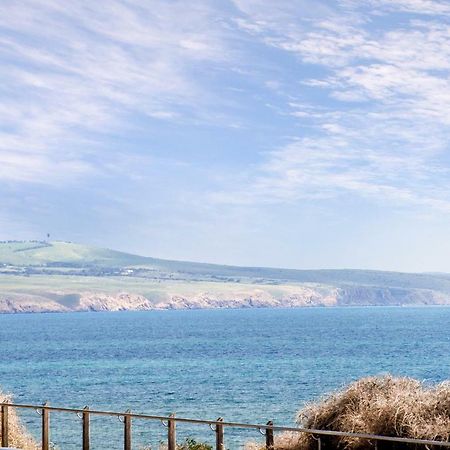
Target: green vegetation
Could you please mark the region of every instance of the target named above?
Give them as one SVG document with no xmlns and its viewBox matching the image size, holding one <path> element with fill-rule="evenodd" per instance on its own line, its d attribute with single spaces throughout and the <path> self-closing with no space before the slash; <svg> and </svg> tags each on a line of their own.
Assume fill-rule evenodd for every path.
<svg viewBox="0 0 450 450">
<path fill-rule="evenodd" d="M 90 265 L 103 266 L 123 266 L 145 264 L 151 264 L 154 259 L 142 257 L 121 252 L 107 249 L 98 248 L 67 242 L 21 241 L 0 242 L 0 263 L 8 264 L 16 266 L 32 266 L 55 265 L 92 266 Z"/>
<path fill-rule="evenodd" d="M 193 439 L 187 438 L 183 444 L 179 445 L 177 445 L 177 450 L 213 450 L 212 446 L 208 444 L 198 442 Z"/>
<path fill-rule="evenodd" d="M 146 278 L 213 281 L 234 282 L 254 282 L 260 284 L 269 283 L 314 283 L 341 286 L 372 286 L 405 289 L 431 289 L 450 293 L 450 274 L 419 274 L 364 270 L 302 270 L 231 266 L 166 260 L 140 256 L 117 251 L 67 242 L 13 241 L 2 241 L 0 245 L 0 265 L 22 268 L 46 269 L 43 273 L 68 272 L 61 269 L 87 269 L 81 275 L 102 275 L 102 269 L 129 269 L 133 272 L 106 271 L 106 274 L 126 274 L 130 276 L 142 276 Z"/>
<path fill-rule="evenodd" d="M 284 307 L 354 305 L 413 305 L 450 304 L 450 274 L 418 274 L 357 270 L 298 270 L 227 266 L 158 259 L 66 242 L 26 241 L 0 242 L 0 312 L 34 312 L 80 310 L 108 310 L 170 308 L 261 307 Z"/>
<path fill-rule="evenodd" d="M 184 442 L 182 444 L 178 444 L 177 446 L 177 450 L 213 450 L 212 446 L 208 444 L 199 442 L 191 438 L 186 438 Z M 167 444 L 162 442 L 161 442 L 157 450 L 167 450 Z M 146 447 L 139 449 L 142 450 L 152 450 L 152 446 L 146 446 Z"/>
</svg>

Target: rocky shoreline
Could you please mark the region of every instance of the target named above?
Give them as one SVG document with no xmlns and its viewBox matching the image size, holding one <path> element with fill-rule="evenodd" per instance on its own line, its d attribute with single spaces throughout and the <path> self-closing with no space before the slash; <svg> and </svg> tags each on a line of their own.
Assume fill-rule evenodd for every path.
<svg viewBox="0 0 450 450">
<path fill-rule="evenodd" d="M 296 291 L 275 295 L 264 289 L 255 289 L 250 292 L 244 291 L 238 291 L 226 294 L 202 292 L 193 295 L 167 294 L 164 298 L 152 299 L 143 295 L 124 292 L 114 293 L 85 292 L 77 293 L 56 292 L 43 294 L 24 294 L 16 293 L 4 295 L 0 294 L 0 313 L 34 313 L 57 312 L 98 311 L 134 311 L 180 309 L 249 308 L 284 308 L 348 306 L 407 306 L 450 305 L 450 297 L 436 291 L 416 289 L 406 290 L 370 287 L 323 288 L 299 287 Z"/>
</svg>

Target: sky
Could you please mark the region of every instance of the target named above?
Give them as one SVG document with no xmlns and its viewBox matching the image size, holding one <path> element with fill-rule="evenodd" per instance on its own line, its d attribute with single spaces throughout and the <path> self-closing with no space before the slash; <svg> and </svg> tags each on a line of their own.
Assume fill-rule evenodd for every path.
<svg viewBox="0 0 450 450">
<path fill-rule="evenodd" d="M 88 0 L 0 0 L 0 239 L 45 239 L 66 240 L 164 258 L 241 265 L 305 268 L 345 268 L 450 272 L 450 2 L 443 0 L 232 0 L 228 1 Z"/>
</svg>

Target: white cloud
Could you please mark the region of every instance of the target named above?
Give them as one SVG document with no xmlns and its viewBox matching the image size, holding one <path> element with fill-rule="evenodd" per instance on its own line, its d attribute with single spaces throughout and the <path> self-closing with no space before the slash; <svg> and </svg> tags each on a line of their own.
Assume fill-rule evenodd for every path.
<svg viewBox="0 0 450 450">
<path fill-rule="evenodd" d="M 257 35 L 262 42 L 297 56 L 301 67 L 313 65 L 322 69 L 323 76 L 307 79 L 300 79 L 301 83 L 288 99 L 287 112 L 310 128 L 311 137 L 300 137 L 270 153 L 256 175 L 248 174 L 249 189 L 245 193 L 233 194 L 222 193 L 214 197 L 216 201 L 273 202 L 295 201 L 302 198 L 332 198 L 347 194 L 369 197 L 379 201 L 433 208 L 450 213 L 449 167 L 448 163 L 450 128 L 450 25 L 438 19 L 450 9 L 445 2 L 420 0 L 388 1 L 374 0 L 367 4 L 363 2 L 341 1 L 339 9 L 319 18 L 298 21 L 295 27 L 291 20 L 279 20 L 283 15 L 279 12 L 275 18 L 242 8 L 247 29 L 254 22 L 259 26 Z M 329 100 L 305 107 L 302 90 L 304 85 L 329 96 Z M 397 21 L 394 16 L 388 22 L 378 18 L 379 14 L 388 14 L 393 10 L 414 13 Z M 277 8 L 282 8 L 283 2 L 277 2 Z"/>
<path fill-rule="evenodd" d="M 220 24 L 220 14 L 201 1 L 189 2 L 151 2 L 110 0 L 106 8 L 103 3 L 85 1 L 63 2 L 56 0 L 26 0 L 22 2 L 3 0 L 0 5 L 0 55 L 2 62 L 0 73 L 2 84 L 0 91 L 0 118 L 2 124 L 0 138 L 0 179 L 58 182 L 64 172 L 67 178 L 95 168 L 86 161 L 86 156 L 96 143 L 95 135 L 122 129 L 129 115 L 136 113 L 161 120 L 172 120 L 184 115 L 188 117 L 202 116 L 212 102 L 207 93 L 191 73 L 201 64 L 217 64 L 226 62 L 230 54 L 224 40 L 225 27 Z M 78 151 L 70 154 L 66 149 L 76 142 Z"/>
<path fill-rule="evenodd" d="M 431 0 L 369 0 L 369 5 L 373 6 L 376 11 L 384 10 L 389 11 L 402 11 L 419 14 L 428 14 L 432 15 L 441 14 L 445 15 L 450 14 L 450 6 L 447 1 Z"/>
<path fill-rule="evenodd" d="M 99 160 L 106 171 L 116 159 L 104 149 L 104 159 L 98 155 L 103 138 L 131 126 L 127 118 L 136 114 L 160 121 L 187 120 L 222 120 L 224 111 L 214 109 L 218 103 L 233 103 L 223 92 L 242 91 L 238 86 L 210 89 L 197 76 L 217 68 L 231 75 L 260 78 L 262 89 L 287 100 L 282 115 L 296 119 L 307 131 L 271 152 L 259 166 L 253 166 L 239 176 L 250 184 L 250 190 L 237 196 L 243 202 L 287 202 L 305 198 L 328 198 L 348 193 L 401 203 L 427 205 L 446 210 L 450 197 L 446 186 L 450 115 L 450 28 L 441 17 L 450 11 L 447 2 L 427 0 L 387 0 L 324 2 L 303 0 L 274 2 L 266 0 L 234 1 L 236 17 L 231 18 L 216 5 L 198 0 L 191 2 L 147 2 L 136 0 L 110 0 L 106 9 L 102 4 L 83 0 L 68 3 L 57 0 L 4 0 L 0 5 L 0 53 L 3 63 L 0 69 L 0 180 L 59 183 L 97 172 Z M 235 57 L 251 51 L 255 42 L 294 57 L 298 65 L 286 65 L 291 80 L 297 74 L 296 82 L 289 85 L 275 76 L 278 72 L 262 73 L 264 68 L 279 64 L 270 60 L 255 68 Z M 235 191 L 224 186 L 225 191 L 214 196 L 217 201 L 234 201 Z M 271 105 L 271 112 L 281 110 L 279 105 L 260 96 L 265 105 Z M 306 88 L 318 94 L 316 99 L 305 99 Z M 397 16 L 384 20 L 393 11 L 402 12 L 401 21 Z M 232 119 L 230 126 L 245 128 L 238 119 Z M 232 24 L 236 25 L 247 38 L 236 34 Z"/>
</svg>

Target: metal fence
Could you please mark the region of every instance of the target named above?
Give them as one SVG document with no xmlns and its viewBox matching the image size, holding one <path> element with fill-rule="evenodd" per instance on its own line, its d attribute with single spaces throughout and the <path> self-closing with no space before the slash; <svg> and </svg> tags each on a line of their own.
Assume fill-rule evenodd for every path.
<svg viewBox="0 0 450 450">
<path fill-rule="evenodd" d="M 184 423 L 208 426 L 215 432 L 215 450 L 225 450 L 225 429 L 229 428 L 255 430 L 265 436 L 265 443 L 263 447 L 267 450 L 274 450 L 274 432 L 281 432 L 305 433 L 315 438 L 318 450 L 322 450 L 322 444 L 326 437 L 332 437 L 351 438 L 365 440 L 371 447 L 376 449 L 379 442 L 387 442 L 399 444 L 414 444 L 425 449 L 450 447 L 450 442 L 438 441 L 423 439 L 414 439 L 359 433 L 312 429 L 296 427 L 275 426 L 271 420 L 263 425 L 232 422 L 225 422 L 222 417 L 215 420 L 205 420 L 176 417 L 176 415 L 162 416 L 132 413 L 130 410 L 123 412 L 92 410 L 86 407 L 82 409 L 58 407 L 54 407 L 47 404 L 41 405 L 17 404 L 6 402 L 0 403 L 1 411 L 1 443 L 3 447 L 8 447 L 10 439 L 9 432 L 9 412 L 12 408 L 16 409 L 35 410 L 41 417 L 41 450 L 50 450 L 50 413 L 70 413 L 75 414 L 82 420 L 82 435 L 79 439 L 83 450 L 90 450 L 90 416 L 102 416 L 117 417 L 123 424 L 123 450 L 132 450 L 132 420 L 145 420 L 160 421 L 167 429 L 167 444 L 168 450 L 177 450 L 176 432 L 177 423 Z"/>
</svg>

